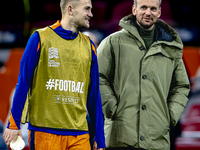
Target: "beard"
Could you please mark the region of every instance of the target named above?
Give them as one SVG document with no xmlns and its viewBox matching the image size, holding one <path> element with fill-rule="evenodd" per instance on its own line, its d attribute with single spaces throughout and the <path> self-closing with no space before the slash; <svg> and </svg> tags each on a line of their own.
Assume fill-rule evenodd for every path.
<svg viewBox="0 0 200 150">
<path fill-rule="evenodd" d="M 152 22 L 148 24 L 143 21 L 143 19 L 137 21 L 139 25 L 141 25 L 143 28 L 148 29 L 149 29 L 153 26 L 154 26 L 155 23 L 152 19 Z"/>
<path fill-rule="evenodd" d="M 78 30 L 84 29 L 88 29 L 90 26 L 90 24 L 87 24 L 85 20 L 78 20 L 74 21 L 74 24 Z"/>
<path fill-rule="evenodd" d="M 88 29 L 90 26 L 90 24 L 85 21 L 88 19 L 89 22 L 89 18 L 84 17 L 84 15 L 82 18 L 80 17 L 78 12 L 76 12 L 78 11 L 74 12 L 72 21 L 70 22 L 74 24 L 72 25 L 76 27 L 75 28 L 79 30 L 84 29 Z"/>
<path fill-rule="evenodd" d="M 80 29 L 87 29 L 91 26 L 90 25 L 83 22 L 80 22 L 77 24 L 79 30 Z"/>
</svg>

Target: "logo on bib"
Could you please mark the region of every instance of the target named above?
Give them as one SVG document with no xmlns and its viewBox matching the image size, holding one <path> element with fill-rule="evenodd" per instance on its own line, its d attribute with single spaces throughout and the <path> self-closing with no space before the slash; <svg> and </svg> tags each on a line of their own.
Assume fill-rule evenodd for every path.
<svg viewBox="0 0 200 150">
<path fill-rule="evenodd" d="M 84 94 L 84 82 L 78 82 L 67 80 L 54 79 L 50 79 L 46 82 L 46 86 L 45 84 L 47 90 L 53 90 L 58 91 L 56 90 L 63 91 L 67 91 L 75 93 L 79 93 Z"/>
<path fill-rule="evenodd" d="M 79 101 L 80 101 L 79 97 L 68 96 L 60 95 L 53 95 L 55 96 L 54 103 L 61 104 L 66 104 L 75 105 L 79 105 Z"/>
<path fill-rule="evenodd" d="M 59 67 L 60 63 L 55 61 L 55 59 L 58 59 L 59 57 L 59 53 L 58 48 L 51 47 L 50 49 L 49 47 L 49 51 L 48 66 L 51 67 Z"/>
</svg>

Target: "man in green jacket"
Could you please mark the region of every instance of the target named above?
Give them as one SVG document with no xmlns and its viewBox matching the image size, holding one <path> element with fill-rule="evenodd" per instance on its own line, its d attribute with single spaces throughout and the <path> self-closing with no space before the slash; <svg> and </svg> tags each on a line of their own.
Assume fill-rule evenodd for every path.
<svg viewBox="0 0 200 150">
<path fill-rule="evenodd" d="M 190 87 L 188 78 L 182 58 L 183 45 L 181 40 L 175 30 L 164 22 L 158 19 L 161 14 L 161 0 L 135 0 L 132 10 L 133 14 L 125 17 L 121 20 L 119 24 L 123 29 L 111 35 L 104 39 L 98 48 L 98 58 L 100 78 L 100 88 L 102 99 L 103 111 L 105 118 L 104 126 L 107 149 L 121 149 L 125 150 L 134 149 L 161 150 L 170 150 L 170 140 L 169 136 L 170 124 L 175 126 L 184 111 L 188 98 Z"/>
</svg>

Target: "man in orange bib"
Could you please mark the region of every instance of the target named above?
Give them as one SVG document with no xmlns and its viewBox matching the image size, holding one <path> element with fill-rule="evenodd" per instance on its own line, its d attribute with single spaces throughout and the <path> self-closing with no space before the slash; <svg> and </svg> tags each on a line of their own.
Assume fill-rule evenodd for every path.
<svg viewBox="0 0 200 150">
<path fill-rule="evenodd" d="M 92 5 L 90 0 L 61 0 L 60 4 L 62 13 L 62 17 L 61 21 L 57 21 L 54 25 L 35 31 L 29 40 L 21 61 L 20 72 L 12 107 L 11 114 L 4 136 L 5 141 L 8 147 L 11 141 L 17 137 L 18 135 L 22 137 L 20 128 L 21 118 L 27 120 L 29 124 L 29 134 L 30 150 L 90 150 L 89 135 L 86 117 L 88 111 L 94 131 L 95 137 L 94 149 L 102 150 L 105 146 L 105 140 L 103 128 L 103 117 L 100 93 L 99 90 L 99 78 L 96 52 L 94 43 L 85 35 L 78 31 L 80 27 L 84 27 L 89 28 L 89 19 L 93 16 L 91 12 Z M 27 94 L 28 92 L 28 99 L 26 100 Z"/>
</svg>

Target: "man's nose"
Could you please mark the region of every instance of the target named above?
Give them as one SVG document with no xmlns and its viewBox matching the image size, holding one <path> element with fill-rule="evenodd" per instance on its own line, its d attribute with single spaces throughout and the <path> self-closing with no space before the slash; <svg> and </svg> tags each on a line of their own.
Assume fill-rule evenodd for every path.
<svg viewBox="0 0 200 150">
<path fill-rule="evenodd" d="M 92 11 L 89 11 L 88 15 L 89 17 L 93 17 Z"/>
<path fill-rule="evenodd" d="M 151 15 L 151 9 L 149 7 L 146 11 L 146 15 Z"/>
</svg>

